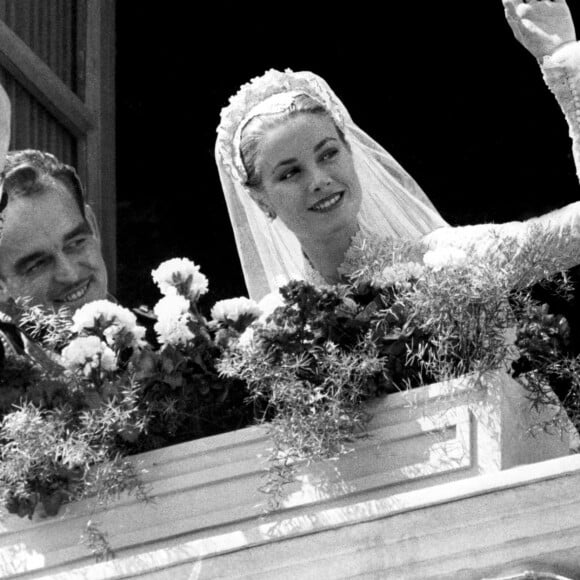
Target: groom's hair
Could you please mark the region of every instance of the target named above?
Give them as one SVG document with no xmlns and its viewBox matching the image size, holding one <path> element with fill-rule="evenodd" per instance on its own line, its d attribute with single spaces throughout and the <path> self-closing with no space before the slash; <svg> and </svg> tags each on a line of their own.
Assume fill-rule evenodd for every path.
<svg viewBox="0 0 580 580">
<path fill-rule="evenodd" d="M 6 206 L 10 198 L 37 194 L 43 192 L 50 181 L 54 180 L 63 184 L 73 197 L 83 218 L 85 219 L 85 205 L 83 188 L 79 176 L 73 167 L 59 161 L 54 155 L 40 150 L 27 149 L 8 152 L 4 168 L 0 176 L 0 210 Z"/>
</svg>

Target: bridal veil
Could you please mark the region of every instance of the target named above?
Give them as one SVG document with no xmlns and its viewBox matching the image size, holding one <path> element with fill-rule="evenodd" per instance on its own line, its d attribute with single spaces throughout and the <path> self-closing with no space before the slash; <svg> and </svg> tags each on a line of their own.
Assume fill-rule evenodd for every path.
<svg viewBox="0 0 580 580">
<path fill-rule="evenodd" d="M 350 144 L 363 194 L 358 220 L 363 233 L 409 239 L 417 239 L 439 227 L 447 225 L 428 198 L 415 181 L 387 151 L 353 122 L 346 108 L 322 78 L 310 72 L 299 72 L 270 70 L 241 87 L 222 111 L 216 144 L 216 161 L 225 198 L 249 295 L 258 300 L 290 280 L 304 278 L 305 263 L 299 242 L 292 232 L 278 219 L 271 221 L 251 198 L 245 185 L 247 177 L 241 158 L 239 144 L 242 129 L 251 118 L 269 112 L 279 112 L 280 102 L 275 96 L 281 93 L 305 94 L 319 102 L 325 107 Z"/>
</svg>

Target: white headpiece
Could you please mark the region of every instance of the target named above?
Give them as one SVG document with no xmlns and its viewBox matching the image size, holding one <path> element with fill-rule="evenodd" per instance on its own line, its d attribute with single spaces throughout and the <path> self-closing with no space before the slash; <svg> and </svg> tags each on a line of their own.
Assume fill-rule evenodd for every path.
<svg viewBox="0 0 580 580">
<path fill-rule="evenodd" d="M 260 115 L 287 111 L 296 95 L 305 94 L 322 104 L 345 135 L 352 151 L 355 168 L 364 194 L 358 219 L 363 232 L 399 238 L 417 239 L 439 227 L 447 225 L 418 185 L 385 149 L 360 129 L 352 120 L 346 108 L 322 78 L 310 72 L 277 71 L 272 69 L 241 87 L 221 112 L 221 121 L 217 130 L 216 161 L 234 233 L 248 291 L 252 298 L 259 299 L 293 278 L 303 278 L 306 270 L 303 254 L 297 238 L 279 219 L 271 222 L 250 196 L 246 186 L 247 174 L 240 154 L 240 141 L 242 130 L 249 120 Z"/>
</svg>

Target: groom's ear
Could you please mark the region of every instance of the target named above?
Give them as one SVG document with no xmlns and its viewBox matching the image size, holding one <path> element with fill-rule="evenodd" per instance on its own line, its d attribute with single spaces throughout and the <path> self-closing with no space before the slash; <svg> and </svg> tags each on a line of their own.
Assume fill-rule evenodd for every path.
<svg viewBox="0 0 580 580">
<path fill-rule="evenodd" d="M 9 148 L 11 129 L 11 104 L 7 94 L 3 87 L 0 84 L 0 171 L 3 169 L 7 152 Z"/>
<path fill-rule="evenodd" d="M 5 280 L 1 277 L 0 278 L 0 303 L 6 303 L 11 298 L 8 286 Z"/>
<path fill-rule="evenodd" d="M 90 227 L 93 234 L 99 243 L 101 243 L 101 239 L 100 230 L 96 216 L 91 206 L 85 203 L 85 218 Z"/>
</svg>

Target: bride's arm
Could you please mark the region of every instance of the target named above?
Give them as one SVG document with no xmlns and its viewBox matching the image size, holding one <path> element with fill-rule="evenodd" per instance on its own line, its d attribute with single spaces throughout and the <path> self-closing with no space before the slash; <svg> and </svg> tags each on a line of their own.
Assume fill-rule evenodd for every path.
<svg viewBox="0 0 580 580">
<path fill-rule="evenodd" d="M 580 180 L 580 43 L 576 42 L 576 35 L 573 20 L 566 0 L 536 0 L 525 2 L 521 0 L 503 0 L 506 19 L 516 39 L 539 61 L 546 84 L 555 96 L 566 117 L 573 146 L 573 153 L 577 174 Z"/>
<path fill-rule="evenodd" d="M 579 179 L 580 175 L 580 43 L 577 42 L 571 15 L 565 0 L 545 1 L 503 0 L 507 20 L 515 36 L 539 61 L 547 84 L 556 97 L 567 119 L 573 143 L 573 153 Z M 512 222 L 501 224 L 484 224 L 452 228 L 448 227 L 437 229 L 423 239 L 425 250 L 436 250 L 454 248 L 468 251 L 475 260 L 491 252 L 500 257 L 503 249 L 513 242 L 522 247 L 528 246 L 537 239 L 538 246 L 550 239 L 545 254 L 553 257 L 553 270 L 564 269 L 580 264 L 580 201 L 526 222 Z"/>
<path fill-rule="evenodd" d="M 456 249 L 466 253 L 471 260 L 495 259 L 500 267 L 506 261 L 521 258 L 521 252 L 526 254 L 532 251 L 548 266 L 546 274 L 568 269 L 580 264 L 580 202 L 576 202 L 525 222 L 514 221 L 501 224 L 484 224 L 456 227 L 445 227 L 437 229 L 422 238 L 423 251 L 442 251 L 443 255 L 450 249 Z"/>
</svg>

